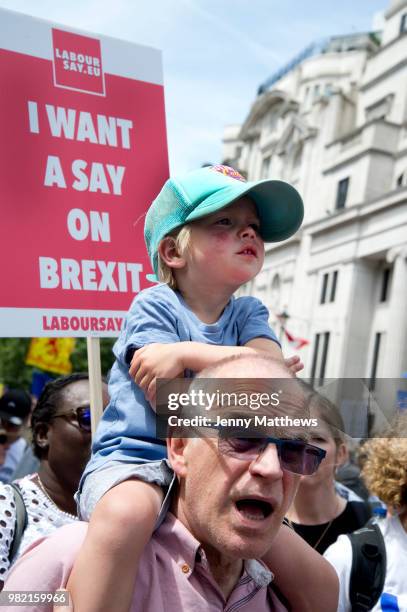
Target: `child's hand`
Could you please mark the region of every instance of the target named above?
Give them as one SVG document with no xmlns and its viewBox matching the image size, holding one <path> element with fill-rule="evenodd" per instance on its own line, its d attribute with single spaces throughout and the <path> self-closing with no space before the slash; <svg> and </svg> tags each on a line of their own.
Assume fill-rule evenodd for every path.
<svg viewBox="0 0 407 612">
<path fill-rule="evenodd" d="M 294 356 L 283 360 L 286 366 L 294 375 L 298 372 L 302 370 L 304 368 L 304 364 L 301 361 L 300 357 L 297 355 Z"/>
<path fill-rule="evenodd" d="M 129 373 L 136 383 L 143 391 L 150 404 L 154 404 L 156 391 L 156 379 L 161 378 L 172 379 L 182 375 L 184 368 L 181 356 L 181 343 L 174 343 L 168 344 L 154 343 L 145 346 L 135 352 L 131 361 Z"/>
</svg>

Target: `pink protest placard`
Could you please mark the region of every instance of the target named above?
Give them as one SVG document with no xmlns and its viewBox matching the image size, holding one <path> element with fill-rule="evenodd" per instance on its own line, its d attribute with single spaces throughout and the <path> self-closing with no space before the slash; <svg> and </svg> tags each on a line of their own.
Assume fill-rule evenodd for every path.
<svg viewBox="0 0 407 612">
<path fill-rule="evenodd" d="M 144 243 L 143 230 L 145 212 L 168 176 L 168 166 L 161 53 L 156 50 L 93 34 L 84 33 L 6 10 L 0 10 L 0 134 L 0 205 L 1 209 L 0 244 L 2 266 L 0 300 L 0 336 L 117 336 L 134 295 L 150 284 L 145 277 L 151 270 Z"/>
</svg>

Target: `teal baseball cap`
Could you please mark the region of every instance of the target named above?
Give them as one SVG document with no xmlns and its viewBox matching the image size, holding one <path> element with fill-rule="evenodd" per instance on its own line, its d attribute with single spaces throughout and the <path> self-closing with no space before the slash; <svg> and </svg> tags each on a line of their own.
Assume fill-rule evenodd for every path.
<svg viewBox="0 0 407 612">
<path fill-rule="evenodd" d="M 158 248 L 160 241 L 174 230 L 188 223 L 213 213 L 227 206 L 243 196 L 249 196 L 256 206 L 260 223 L 260 234 L 264 242 L 277 242 L 287 239 L 296 232 L 302 223 L 304 212 L 303 202 L 298 192 L 292 185 L 280 180 L 264 180 L 256 182 L 247 181 L 241 174 L 232 168 L 222 165 L 213 165 L 195 170 L 178 177 L 168 179 L 146 214 L 144 232 L 145 241 L 154 272 L 158 275 Z M 154 279 L 149 275 L 150 280 Z"/>
</svg>

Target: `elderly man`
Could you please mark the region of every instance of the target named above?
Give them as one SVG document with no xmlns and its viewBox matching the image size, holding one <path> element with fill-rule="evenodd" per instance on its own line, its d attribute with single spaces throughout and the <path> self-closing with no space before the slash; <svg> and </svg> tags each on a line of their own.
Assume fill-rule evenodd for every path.
<svg viewBox="0 0 407 612">
<path fill-rule="evenodd" d="M 293 498 L 300 474 L 315 468 L 323 456 L 311 453 L 308 457 L 309 445 L 303 441 L 288 446 L 278 439 L 267 440 L 249 439 L 246 447 L 235 446 L 232 438 L 222 437 L 216 429 L 211 429 L 210 437 L 184 437 L 173 435 L 168 439 L 168 457 L 178 482 L 177 491 L 173 495 L 171 510 L 145 549 L 139 565 L 131 612 L 175 612 L 232 610 L 261 612 L 286 610 L 271 583 L 273 576 L 264 563 L 256 560 L 264 557 L 275 573 L 279 565 L 279 555 L 284 556 L 279 584 L 296 610 L 336 610 L 337 582 L 333 572 L 315 552 L 307 549 L 292 535 L 292 546 L 289 551 L 280 549 L 278 535 L 284 515 Z M 53 591 L 66 585 L 74 558 L 85 536 L 87 526 L 83 523 L 65 527 L 26 554 L 16 565 L 6 584 L 5 590 Z M 262 355 L 225 360 L 201 373 L 201 378 L 291 378 L 290 374 L 281 363 Z M 303 404 L 303 394 L 293 378 L 291 400 L 300 409 Z M 308 599 L 295 592 L 291 598 L 290 587 L 303 591 L 314 587 L 322 589 Z M 270 380 L 257 381 L 251 390 L 270 392 Z M 43 611 L 48 608 L 32 604 L 19 610 Z M 287 571 L 292 558 L 296 559 L 296 566 Z M 89 588 L 92 588 L 92 568 L 89 568 Z M 120 599 L 120 584 L 116 595 Z"/>
</svg>

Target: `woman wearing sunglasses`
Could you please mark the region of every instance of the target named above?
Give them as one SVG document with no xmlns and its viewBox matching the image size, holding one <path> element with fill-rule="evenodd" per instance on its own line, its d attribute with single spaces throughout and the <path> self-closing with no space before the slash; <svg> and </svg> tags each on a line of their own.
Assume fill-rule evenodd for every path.
<svg viewBox="0 0 407 612">
<path fill-rule="evenodd" d="M 51 533 L 55 529 L 77 519 L 74 497 L 83 470 L 89 458 L 91 441 L 90 404 L 90 394 L 88 374 L 77 373 L 51 381 L 45 387 L 39 398 L 31 419 L 32 441 L 34 453 L 40 462 L 38 471 L 15 482 L 21 492 L 27 514 L 27 523 L 14 558 L 9 560 L 16 523 L 16 509 L 13 490 L 9 485 L 1 485 L 0 490 L 0 579 L 3 583 L 10 566 L 32 542 Z M 107 385 L 103 384 L 104 406 L 108 404 Z"/>
<path fill-rule="evenodd" d="M 371 514 L 369 505 L 362 500 L 358 501 L 349 501 L 338 494 L 335 484 L 335 470 L 347 460 L 347 447 L 343 433 L 344 427 L 343 421 L 338 409 L 331 401 L 314 392 L 310 403 L 311 416 L 318 418 L 318 427 L 313 429 L 310 443 L 324 450 L 326 455 L 318 469 L 311 475 L 302 475 L 296 495 L 287 515 L 290 524 L 298 534 L 302 537 L 316 550 L 322 554 L 330 544 L 336 541 L 339 535 L 351 532 L 363 526 L 368 520 Z"/>
</svg>

